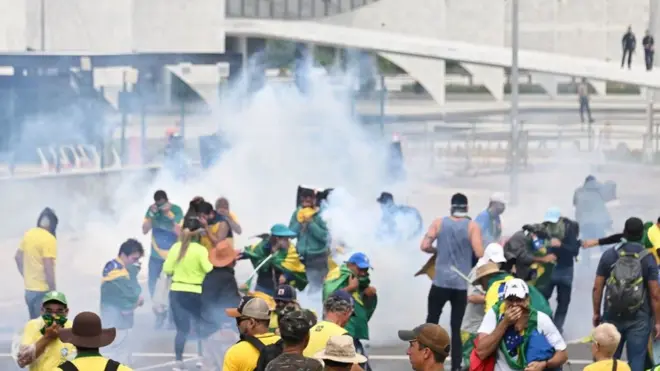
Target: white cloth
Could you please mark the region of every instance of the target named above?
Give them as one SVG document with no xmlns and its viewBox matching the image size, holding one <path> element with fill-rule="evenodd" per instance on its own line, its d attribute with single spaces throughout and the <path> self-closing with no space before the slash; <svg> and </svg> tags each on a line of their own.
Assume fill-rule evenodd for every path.
<svg viewBox="0 0 660 371">
<path fill-rule="evenodd" d="M 551 318 L 546 314 L 541 312 L 537 312 L 537 331 L 544 335 L 550 345 L 557 351 L 561 351 L 566 350 L 567 346 L 562 336 L 554 324 Z M 481 325 L 478 330 L 478 334 L 491 334 L 497 326 L 497 317 L 494 310 L 490 309 L 485 315 Z M 503 353 L 498 347 L 495 371 L 513 371 L 509 366 Z"/>
<path fill-rule="evenodd" d="M 172 278 L 164 273 L 161 274 L 155 286 L 154 293 L 152 297 L 152 308 L 155 313 L 162 313 L 166 312 L 169 308 L 169 293 L 171 285 Z"/>
<path fill-rule="evenodd" d="M 483 320 L 485 309 L 485 304 L 476 304 L 468 302 L 461 326 L 461 330 L 473 334 L 477 332 Z M 469 284 L 468 291 L 468 296 L 473 295 L 484 295 L 483 291 L 478 287 Z M 470 271 L 468 277 L 472 283 L 476 275 L 476 267 Z"/>
</svg>

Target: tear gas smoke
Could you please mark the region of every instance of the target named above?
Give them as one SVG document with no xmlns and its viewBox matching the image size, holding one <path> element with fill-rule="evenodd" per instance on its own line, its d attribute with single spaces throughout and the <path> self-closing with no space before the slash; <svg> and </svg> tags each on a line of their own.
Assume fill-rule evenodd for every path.
<svg viewBox="0 0 660 371">
<path fill-rule="evenodd" d="M 333 76 L 310 72 L 305 93 L 293 86 L 268 83 L 247 100 L 241 82 L 235 86 L 202 127 L 210 134 L 219 130 L 231 146 L 218 163 L 199 178 L 183 184 L 165 172 L 152 181 L 144 181 L 141 176 L 126 175 L 110 195 L 105 187 L 97 187 L 104 177 L 84 184 L 84 189 L 73 189 L 74 183 L 59 182 L 44 188 L 37 183 L 25 183 L 10 194 L 20 200 L 21 208 L 3 219 L 16 237 L 35 222 L 39 211 L 46 205 L 53 206 L 60 216 L 63 231 L 59 236 L 58 287 L 69 295 L 73 312 L 98 309 L 99 275 L 104 263 L 115 256 L 122 240 L 137 236 L 149 250 L 149 238 L 141 235 L 142 218 L 155 190 L 164 189 L 172 201 L 185 209 L 192 196 L 200 195 L 211 201 L 223 195 L 230 200 L 232 210 L 239 216 L 244 232 L 237 240 L 237 247 L 252 243 L 250 236 L 265 232 L 275 223 L 288 223 L 294 209 L 296 186 L 302 184 L 335 189 L 323 214 L 335 239 L 346 245 L 346 253 L 334 257 L 340 263 L 352 252 L 365 252 L 373 263 L 372 282 L 379 292 L 379 305 L 370 324 L 372 344 L 397 343 L 396 330 L 423 323 L 426 315 L 426 298 L 430 283 L 425 277 L 413 278 L 414 274 L 428 257 L 420 252 L 418 239 L 402 242 L 384 238 L 378 232 L 381 211 L 375 200 L 381 191 L 392 191 L 397 202 L 408 204 L 421 210 L 425 229 L 433 218 L 448 214 L 450 194 L 460 191 L 470 198 L 470 215 L 474 216 L 487 205 L 489 194 L 508 189 L 507 177 L 499 175 L 487 175 L 466 179 L 443 179 L 434 184 L 419 181 L 435 169 L 409 174 L 405 182 L 393 185 L 386 171 L 386 143 L 367 134 L 354 117 L 349 103 L 352 98 L 345 87 L 353 75 Z M 559 205 L 565 215 L 572 217 L 571 193 L 589 173 L 618 181 L 624 199 L 626 188 L 637 191 L 647 175 L 637 171 L 634 178 L 623 172 L 595 172 L 591 165 L 595 160 L 572 152 L 543 171 L 520 176 L 519 207 L 509 207 L 503 216 L 505 235 L 510 235 L 525 223 L 540 221 L 547 207 Z M 590 261 L 591 269 L 581 262 L 576 269 L 573 299 L 566 326 L 567 339 L 585 335 L 591 327 L 581 308 L 589 305 L 589 293 L 596 261 Z M 16 241 L 6 248 L 6 287 L 16 299 L 22 297 L 22 283 L 11 262 Z M 239 262 L 237 274 L 241 283 L 252 270 L 247 262 Z M 415 234 L 416 224 L 401 220 L 398 228 L 407 235 Z M 613 211 L 617 231 L 631 210 Z M 450 307 L 446 305 L 441 323 L 448 328 Z M 302 303 L 311 303 L 310 298 L 302 295 Z M 147 268 L 148 256 L 143 262 L 143 275 Z"/>
</svg>

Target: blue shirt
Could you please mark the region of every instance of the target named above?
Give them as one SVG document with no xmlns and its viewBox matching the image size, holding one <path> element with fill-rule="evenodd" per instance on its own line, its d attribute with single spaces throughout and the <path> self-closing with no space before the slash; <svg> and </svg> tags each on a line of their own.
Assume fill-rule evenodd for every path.
<svg viewBox="0 0 660 371">
<path fill-rule="evenodd" d="M 502 231 L 500 215 L 495 216 L 491 215 L 487 208 L 476 216 L 475 222 L 479 225 L 482 235 L 483 246 L 485 247 L 489 244 L 500 240 Z"/>
</svg>

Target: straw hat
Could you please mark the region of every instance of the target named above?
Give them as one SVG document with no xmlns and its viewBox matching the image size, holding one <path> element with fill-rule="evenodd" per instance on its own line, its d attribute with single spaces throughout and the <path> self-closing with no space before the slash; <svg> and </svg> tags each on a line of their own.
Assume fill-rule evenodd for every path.
<svg viewBox="0 0 660 371">
<path fill-rule="evenodd" d="M 492 274 L 497 273 L 500 271 L 498 264 L 491 262 L 489 262 L 477 268 L 476 274 L 474 279 L 473 284 L 478 284 L 480 279 L 488 276 Z"/>
<path fill-rule="evenodd" d="M 328 360 L 336 362 L 349 364 L 362 363 L 367 361 L 366 357 L 357 353 L 354 344 L 352 337 L 345 335 L 341 335 L 339 336 L 334 336 L 330 337 L 324 350 L 316 353 L 313 358 L 324 360 Z"/>
</svg>

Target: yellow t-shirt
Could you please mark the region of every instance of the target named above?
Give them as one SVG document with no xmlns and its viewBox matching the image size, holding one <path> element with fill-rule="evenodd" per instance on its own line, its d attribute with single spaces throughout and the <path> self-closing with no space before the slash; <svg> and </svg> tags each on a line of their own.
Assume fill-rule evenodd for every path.
<svg viewBox="0 0 660 371">
<path fill-rule="evenodd" d="M 303 353 L 303 356 L 308 357 L 313 357 L 318 352 L 324 349 L 330 337 L 347 334 L 346 330 L 333 322 L 325 321 L 321 321 L 310 329 L 310 337 L 309 342 Z"/>
<path fill-rule="evenodd" d="M 45 349 L 41 356 L 32 362 L 29 366 L 29 371 L 50 371 L 55 368 L 60 364 L 70 358 L 72 359 L 75 354 L 75 347 L 71 344 L 62 343 L 59 339 L 55 339 Z M 45 323 L 41 317 L 26 322 L 21 341 L 21 345 L 30 345 L 36 343 L 42 337 L 41 330 L 44 327 Z M 67 321 L 64 327 L 71 328 L 73 322 Z"/>
<path fill-rule="evenodd" d="M 259 355 L 259 351 L 252 345 L 245 341 L 241 341 L 229 348 L 225 354 L 223 365 L 223 371 L 252 371 L 256 368 Z M 267 333 L 254 336 L 261 341 L 265 345 L 273 344 L 280 340 L 280 337 L 272 333 Z"/>
<path fill-rule="evenodd" d="M 604 360 L 596 362 L 586 366 L 582 371 L 612 371 L 613 367 L 613 362 L 612 358 L 607 360 Z M 617 362 L 617 371 L 631 371 L 631 369 L 627 362 L 619 360 Z"/>
<path fill-rule="evenodd" d="M 108 359 L 104 357 L 97 353 L 81 353 L 71 362 L 75 365 L 78 370 L 83 371 L 104 371 L 108 361 Z M 118 371 L 132 371 L 132 369 L 123 365 L 118 366 Z M 60 367 L 54 367 L 51 371 L 61 371 Z"/>
<path fill-rule="evenodd" d="M 51 233 L 44 229 L 39 227 L 34 227 L 27 231 L 24 235 L 19 248 L 23 253 L 23 268 L 25 289 L 31 291 L 45 292 L 49 290 L 45 275 L 43 260 L 45 258 L 50 258 L 55 259 L 57 255 L 57 245 L 56 238 Z"/>
<path fill-rule="evenodd" d="M 499 301 L 500 292 L 499 292 L 501 285 L 510 280 L 513 279 L 513 276 L 508 276 L 500 280 L 494 282 L 489 288 L 486 293 L 485 300 L 485 314 Z"/>
<path fill-rule="evenodd" d="M 215 247 L 212 242 L 210 238 L 206 235 L 204 235 L 200 237 L 200 244 L 202 245 L 209 251 Z M 219 228 L 220 223 L 214 223 L 216 224 L 212 224 L 209 228 L 211 232 L 211 233 L 216 234 Z"/>
<path fill-rule="evenodd" d="M 213 265 L 209 261 L 207 248 L 197 243 L 191 242 L 186 253 L 182 259 L 177 262 L 181 248 L 181 242 L 177 242 L 172 247 L 163 265 L 163 272 L 172 276 L 172 284 L 170 290 L 197 293 L 202 294 L 202 283 L 207 273 L 213 269 Z"/>
<path fill-rule="evenodd" d="M 653 246 L 651 250 L 656 260 L 656 263 L 660 263 L 660 257 L 658 254 L 658 249 L 660 249 L 660 229 L 657 224 L 655 224 L 649 228 L 647 232 L 647 237 L 649 241 Z"/>
<path fill-rule="evenodd" d="M 240 223 L 235 213 L 231 211 L 230 210 L 229 214 L 232 219 L 235 223 L 240 225 Z M 232 247 L 234 247 L 234 238 L 232 237 L 228 237 L 227 239 Z"/>
</svg>

